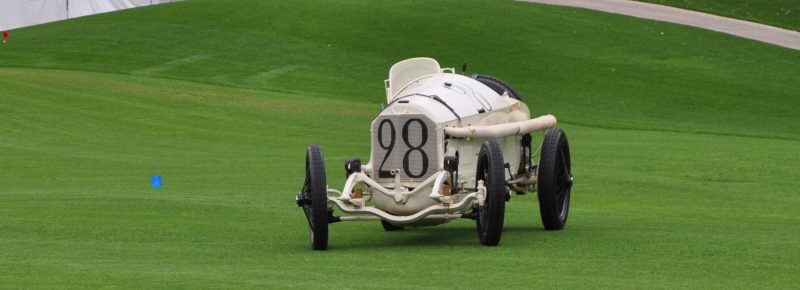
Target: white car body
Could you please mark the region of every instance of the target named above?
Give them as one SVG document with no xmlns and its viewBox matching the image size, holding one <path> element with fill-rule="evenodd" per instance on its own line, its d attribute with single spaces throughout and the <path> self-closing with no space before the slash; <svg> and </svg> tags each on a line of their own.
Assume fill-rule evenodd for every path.
<svg viewBox="0 0 800 290">
<path fill-rule="evenodd" d="M 303 208 L 309 224 L 312 249 L 326 250 L 328 239 L 328 224 L 341 221 L 380 220 L 385 230 L 392 231 L 408 226 L 425 226 L 445 223 L 458 218 L 475 219 L 481 243 L 488 246 L 497 246 L 502 232 L 505 202 L 509 200 L 511 190 L 521 194 L 537 191 L 543 224 L 547 230 L 561 230 L 566 223 L 572 179 L 568 145 L 565 133 L 556 127 L 555 116 L 546 115 L 531 119 L 529 108 L 507 83 L 493 77 L 476 75 L 470 77 L 455 73 L 453 69 L 444 69 L 432 58 L 412 58 L 394 64 L 385 83 L 387 104 L 371 124 L 371 144 L 370 161 L 362 166 L 360 159 L 352 159 L 345 162 L 347 181 L 341 191 L 327 187 L 321 146 L 314 144 L 309 146 L 306 158 L 306 182 L 296 198 L 297 205 Z M 534 165 L 530 133 L 547 130 L 537 152 L 541 152 L 538 164 Z M 348 215 L 334 216 L 334 207 Z"/>
<path fill-rule="evenodd" d="M 518 172 L 522 153 L 520 143 L 522 134 L 554 127 L 557 120 L 550 115 L 531 120 L 529 108 L 522 102 L 512 98 L 507 94 L 501 95 L 477 80 L 463 75 L 453 73 L 453 69 L 441 69 L 436 61 L 430 58 L 414 58 L 397 63 L 390 69 L 390 77 L 386 82 L 387 106 L 372 123 L 372 146 L 370 162 L 362 167 L 362 172 L 350 175 L 342 192 L 331 190 L 340 196 L 328 198 L 344 212 L 354 214 L 365 213 L 373 216 L 342 217 L 342 220 L 357 220 L 379 218 L 401 225 L 425 225 L 441 223 L 460 217 L 483 199 L 475 185 L 476 157 L 484 140 L 492 138 L 499 142 L 503 149 L 504 160 L 509 163 L 510 172 Z M 458 174 L 462 193 L 444 197 L 441 191 L 444 183 L 450 176 L 444 169 L 443 160 L 445 156 L 454 156 L 457 152 L 459 156 Z M 364 199 L 354 200 L 351 193 L 359 182 L 369 185 L 374 208 L 367 206 Z M 421 122 L 408 120 L 422 120 L 426 126 L 427 136 L 425 144 L 418 140 L 402 140 L 402 130 L 408 123 L 410 139 L 420 136 Z M 392 122 L 395 133 L 392 152 L 386 156 L 391 138 L 391 127 L 384 122 L 382 134 L 377 133 L 384 119 Z M 410 168 L 404 168 L 402 159 L 408 151 Z M 427 156 L 428 162 L 426 168 L 422 168 L 422 151 Z M 382 177 L 380 171 L 395 172 L 393 177 Z M 422 148 L 421 151 L 410 148 L 408 144 Z M 433 95 L 442 101 L 434 100 Z"/>
</svg>

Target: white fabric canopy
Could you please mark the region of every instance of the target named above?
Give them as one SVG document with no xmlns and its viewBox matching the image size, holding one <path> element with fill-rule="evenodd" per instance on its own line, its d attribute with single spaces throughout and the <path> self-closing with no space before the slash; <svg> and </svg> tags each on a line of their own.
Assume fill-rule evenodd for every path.
<svg viewBox="0 0 800 290">
<path fill-rule="evenodd" d="M 67 18 L 67 0 L 22 0 L 12 1 L 0 0 L 0 30 L 7 30 L 15 28 L 34 25 L 47 22 L 62 20 Z"/>
<path fill-rule="evenodd" d="M 0 0 L 0 31 L 2 31 L 66 19 L 131 8 L 178 1 L 181 0 Z"/>
<path fill-rule="evenodd" d="M 143 6 L 151 5 L 151 0 L 71 0 L 68 4 L 68 8 L 69 18 L 79 17 L 125 9 Z"/>
</svg>

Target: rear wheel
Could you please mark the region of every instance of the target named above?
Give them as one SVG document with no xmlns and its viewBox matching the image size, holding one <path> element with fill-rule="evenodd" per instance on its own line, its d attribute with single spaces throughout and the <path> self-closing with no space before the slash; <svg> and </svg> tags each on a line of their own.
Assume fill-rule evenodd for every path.
<svg viewBox="0 0 800 290">
<path fill-rule="evenodd" d="M 538 195 L 541 218 L 546 230 L 558 230 L 563 229 L 567 221 L 569 211 L 570 195 L 573 180 L 568 142 L 565 134 L 562 129 L 555 128 L 547 131 L 544 138 L 538 169 Z"/>
<path fill-rule="evenodd" d="M 309 225 L 310 239 L 313 250 L 323 250 L 327 249 L 328 239 L 328 220 L 330 215 L 327 202 L 327 188 L 324 167 L 324 161 L 321 148 L 318 144 L 313 144 L 308 147 L 306 159 L 306 177 L 302 192 L 304 199 L 311 202 L 303 206 Z"/>
<path fill-rule="evenodd" d="M 486 198 L 483 205 L 477 208 L 476 225 L 481 244 L 489 246 L 495 246 L 499 244 L 503 228 L 505 203 L 507 194 L 505 184 L 504 163 L 501 149 L 499 144 L 494 140 L 487 140 L 482 146 L 478 158 L 478 162 L 476 176 L 476 181 L 482 181 L 486 189 Z"/>
<path fill-rule="evenodd" d="M 472 75 L 472 78 L 479 81 L 485 85 L 489 87 L 497 93 L 501 95 L 507 93 L 512 98 L 521 101 L 523 101 L 521 96 L 516 93 L 511 86 L 504 81 L 498 78 L 486 75 L 474 74 L 476 75 Z"/>
</svg>

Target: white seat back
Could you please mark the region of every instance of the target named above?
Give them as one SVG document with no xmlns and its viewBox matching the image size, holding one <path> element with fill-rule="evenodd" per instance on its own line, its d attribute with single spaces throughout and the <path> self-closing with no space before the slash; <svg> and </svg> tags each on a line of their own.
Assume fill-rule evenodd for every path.
<svg viewBox="0 0 800 290">
<path fill-rule="evenodd" d="M 385 81 L 387 103 L 391 102 L 397 92 L 401 90 L 413 81 L 423 76 L 441 72 L 440 64 L 435 59 L 424 57 L 405 59 L 397 63 L 392 66 L 389 73 L 389 79 Z"/>
</svg>

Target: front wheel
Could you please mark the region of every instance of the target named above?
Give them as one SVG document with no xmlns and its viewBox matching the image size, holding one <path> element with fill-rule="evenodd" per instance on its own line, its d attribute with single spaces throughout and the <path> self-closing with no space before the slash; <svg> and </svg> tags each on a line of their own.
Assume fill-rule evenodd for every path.
<svg viewBox="0 0 800 290">
<path fill-rule="evenodd" d="M 306 174 L 305 181 L 302 192 L 304 199 L 310 201 L 310 204 L 305 204 L 303 207 L 308 221 L 309 227 L 311 245 L 314 250 L 323 250 L 327 249 L 328 241 L 328 221 L 329 213 L 327 195 L 327 188 L 322 151 L 319 145 L 313 144 L 308 147 L 306 159 Z"/>
<path fill-rule="evenodd" d="M 476 183 L 482 181 L 486 189 L 486 197 L 483 206 L 478 207 L 476 220 L 477 230 L 481 244 L 488 246 L 495 246 L 499 244 L 503 228 L 505 204 L 507 194 L 505 184 L 504 163 L 501 149 L 499 144 L 494 140 L 491 139 L 484 142 L 479 153 L 476 177 Z"/>
<path fill-rule="evenodd" d="M 541 156 L 538 167 L 538 195 L 541 218 L 546 230 L 559 230 L 563 229 L 567 221 L 569 211 L 570 195 L 573 179 L 571 171 L 571 167 L 569 147 L 566 135 L 561 129 L 556 128 L 546 131 L 541 151 Z"/>
</svg>

